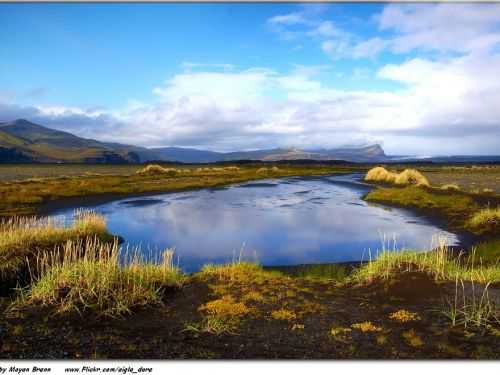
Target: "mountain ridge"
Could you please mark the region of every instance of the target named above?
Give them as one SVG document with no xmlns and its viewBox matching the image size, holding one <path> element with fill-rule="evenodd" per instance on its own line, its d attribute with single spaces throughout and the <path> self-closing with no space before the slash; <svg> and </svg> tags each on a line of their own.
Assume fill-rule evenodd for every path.
<svg viewBox="0 0 500 375">
<path fill-rule="evenodd" d="M 380 145 L 376 144 L 366 146 L 303 150 L 295 147 L 285 148 L 276 148 L 247 151 L 219 152 L 193 148 L 175 147 L 163 147 L 149 148 L 110 142 L 104 142 L 80 137 L 68 132 L 49 128 L 23 119 L 0 123 L 0 162 L 67 163 L 138 163 L 150 161 L 167 161 L 189 163 L 200 163 L 223 162 L 241 160 L 271 161 L 294 160 L 342 160 L 356 162 L 374 162 L 383 161 L 388 159 Z"/>
</svg>

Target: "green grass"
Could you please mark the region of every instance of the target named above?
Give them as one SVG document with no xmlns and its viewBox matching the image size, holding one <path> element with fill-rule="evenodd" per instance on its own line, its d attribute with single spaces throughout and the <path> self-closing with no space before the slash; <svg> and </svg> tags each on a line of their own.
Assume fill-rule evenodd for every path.
<svg viewBox="0 0 500 375">
<path fill-rule="evenodd" d="M 203 278 L 214 278 L 219 281 L 223 281 L 243 284 L 260 280 L 277 277 L 283 277 L 282 273 L 275 271 L 268 271 L 263 269 L 262 266 L 256 263 L 249 262 L 235 261 L 235 262 L 220 265 L 208 264 L 203 267 L 199 274 Z"/>
<path fill-rule="evenodd" d="M 117 316 L 127 313 L 140 306 L 148 306 L 162 303 L 165 290 L 180 287 L 185 278 L 174 265 L 172 251 L 164 251 L 162 259 L 155 261 L 144 261 L 137 253 L 124 265 L 119 256 L 119 248 L 116 242 L 112 244 L 107 244 L 96 241 L 88 240 L 77 242 L 68 242 L 63 249 L 62 257 L 59 253 L 47 254 L 36 261 L 38 278 L 20 298 L 14 303 L 13 308 L 20 308 L 32 305 L 50 306 L 57 313 L 92 311 L 102 315 Z"/>
<path fill-rule="evenodd" d="M 467 222 L 467 227 L 473 231 L 477 233 L 484 233 L 488 232 L 493 233 L 500 233 L 500 207 L 494 208 L 487 207 L 477 211 L 473 214 Z"/>
<path fill-rule="evenodd" d="M 175 173 L 162 173 L 146 174 L 136 173 L 140 168 L 136 167 L 130 175 L 99 175 L 50 177 L 0 183 L 0 215 L 30 214 L 35 212 L 37 206 L 44 202 L 71 197 L 82 197 L 92 195 L 112 194 L 124 196 L 133 194 L 152 193 L 213 187 L 253 180 L 276 177 L 317 175 L 346 172 L 351 172 L 360 168 L 349 166 L 308 166 L 282 165 L 278 168 L 265 168 L 265 173 L 262 172 L 262 164 L 258 164 L 239 167 L 230 166 L 222 167 L 177 167 Z"/>
<path fill-rule="evenodd" d="M 494 264 L 489 264 L 477 262 L 474 251 L 467 256 L 457 256 L 450 251 L 442 243 L 434 250 L 426 252 L 418 252 L 409 250 L 399 251 L 383 251 L 373 260 L 365 264 L 354 272 L 347 280 L 351 282 L 369 282 L 379 279 L 388 279 L 398 272 L 416 271 L 428 273 L 437 280 L 446 281 L 465 280 L 471 282 L 484 284 L 500 282 L 500 265 L 498 262 Z"/>
<path fill-rule="evenodd" d="M 265 267 L 265 270 L 273 271 L 277 271 L 285 275 L 297 278 L 302 278 L 314 280 L 326 280 L 343 281 L 352 271 L 353 267 L 342 264 L 303 264 L 305 265 L 276 267 Z"/>
<path fill-rule="evenodd" d="M 75 219 L 71 226 L 66 227 L 48 218 L 26 217 L 16 217 L 6 220 L 0 221 L 0 277 L 4 278 L 8 278 L 24 270 L 27 267 L 26 260 L 32 260 L 44 252 L 53 251 L 55 247 L 59 246 L 70 240 L 75 240 L 89 237 L 98 238 L 104 241 L 112 239 L 112 236 L 108 233 L 105 220 L 102 216 L 88 211 L 80 211 L 75 214 Z"/>
<path fill-rule="evenodd" d="M 496 264 L 500 264 L 500 239 L 495 239 L 497 240 L 483 241 L 476 245 L 475 258 L 478 263 Z"/>
<path fill-rule="evenodd" d="M 412 186 L 408 186 L 403 188 L 378 188 L 370 192 L 365 196 L 365 200 L 371 202 L 375 202 L 404 207 L 410 207 L 425 211 L 431 214 L 437 214 L 447 219 L 449 226 L 454 229 L 469 229 L 473 232 L 477 233 L 479 228 L 472 228 L 467 226 L 467 219 L 481 208 L 470 195 L 459 192 L 451 192 L 438 189 L 431 189 Z"/>
</svg>

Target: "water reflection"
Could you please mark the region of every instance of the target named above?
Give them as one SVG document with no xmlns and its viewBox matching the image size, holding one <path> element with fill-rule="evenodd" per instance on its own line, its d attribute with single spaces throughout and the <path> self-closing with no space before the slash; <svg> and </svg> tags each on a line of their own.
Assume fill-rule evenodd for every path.
<svg viewBox="0 0 500 375">
<path fill-rule="evenodd" d="M 181 267 L 188 272 L 196 270 L 205 263 L 230 261 L 243 250 L 244 254 L 252 259 L 256 256 L 263 265 L 293 265 L 307 263 L 322 263 L 360 260 L 374 254 L 381 249 L 384 236 L 396 239 L 397 248 L 429 249 L 433 235 L 440 233 L 447 235 L 450 243 L 456 242 L 456 237 L 404 210 L 383 208 L 369 205 L 360 198 L 368 189 L 362 184 L 356 184 L 353 176 L 333 176 L 318 178 L 291 178 L 255 183 L 247 183 L 225 189 L 193 191 L 152 196 L 147 198 L 127 199 L 94 207 L 106 216 L 110 230 L 123 237 L 130 246 L 141 246 L 148 251 L 173 247 L 179 257 Z M 67 210 L 60 213 L 69 217 L 73 210 Z"/>
</svg>

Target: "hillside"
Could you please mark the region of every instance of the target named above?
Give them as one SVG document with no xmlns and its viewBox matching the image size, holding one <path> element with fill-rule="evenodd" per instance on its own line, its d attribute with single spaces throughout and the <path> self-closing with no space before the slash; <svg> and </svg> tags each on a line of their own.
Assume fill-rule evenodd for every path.
<svg viewBox="0 0 500 375">
<path fill-rule="evenodd" d="M 0 124 L 0 162 L 63 162 L 86 163 L 125 163 L 142 161 L 138 155 L 142 150 L 133 146 L 107 144 L 95 140 L 82 138 L 67 132 L 52 129 L 21 119 L 14 121 Z"/>
</svg>

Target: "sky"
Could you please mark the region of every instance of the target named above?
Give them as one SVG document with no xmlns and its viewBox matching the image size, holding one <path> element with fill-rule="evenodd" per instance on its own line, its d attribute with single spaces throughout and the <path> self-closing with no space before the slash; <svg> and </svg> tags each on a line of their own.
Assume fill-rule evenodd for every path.
<svg viewBox="0 0 500 375">
<path fill-rule="evenodd" d="M 0 122 L 22 118 L 84 137 L 149 147 L 166 146 L 194 147 L 218 151 L 227 151 L 282 147 L 312 149 L 380 143 L 389 155 L 461 155 L 500 154 L 500 4 L 488 3 L 465 4 L 449 3 L 404 4 L 398 3 L 264 4 L 153 4 L 78 4 L 0 4 Z"/>
</svg>

